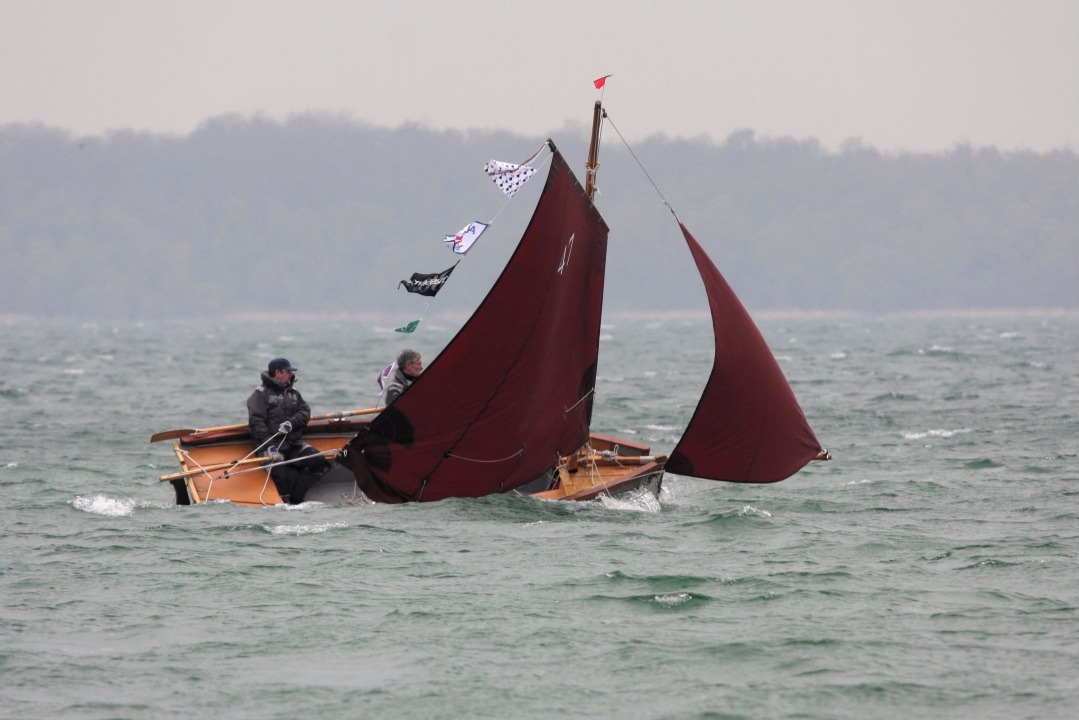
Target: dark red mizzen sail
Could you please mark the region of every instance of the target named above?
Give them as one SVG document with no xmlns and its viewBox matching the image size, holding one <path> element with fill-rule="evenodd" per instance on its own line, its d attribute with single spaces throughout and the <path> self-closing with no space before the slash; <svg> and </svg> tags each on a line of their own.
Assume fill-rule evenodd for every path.
<svg viewBox="0 0 1079 720">
<path fill-rule="evenodd" d="M 677 474 L 733 482 L 768 483 L 782 480 L 793 474 L 815 457 L 821 448 L 776 360 L 753 321 L 721 274 L 685 226 L 680 226 L 705 284 L 715 335 L 715 363 L 701 399 L 685 432 L 666 463 L 666 470 Z"/>
<path fill-rule="evenodd" d="M 588 440 L 598 350 L 608 228 L 552 143 L 553 156 L 547 181 L 529 225 L 508 264 L 475 313 L 414 384 L 348 444 L 342 463 L 352 470 L 362 491 L 378 502 L 433 501 L 451 497 L 476 497 L 510 490 L 543 476 L 562 456 L 575 451 Z"/>
</svg>

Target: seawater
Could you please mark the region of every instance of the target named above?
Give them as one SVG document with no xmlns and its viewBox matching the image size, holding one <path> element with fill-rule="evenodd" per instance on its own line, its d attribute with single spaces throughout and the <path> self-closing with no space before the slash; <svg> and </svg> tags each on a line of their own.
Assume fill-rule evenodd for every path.
<svg viewBox="0 0 1079 720">
<path fill-rule="evenodd" d="M 0 718 L 549 718 L 1066 718 L 1079 707 L 1079 315 L 1061 313 L 869 318 L 764 316 L 760 324 L 818 437 L 836 456 L 776 485 L 746 486 L 668 476 L 662 495 L 569 504 L 506 496 L 401 506 L 238 508 L 225 503 L 180 508 L 158 476 L 177 469 L 169 443 L 148 444 L 155 430 L 242 423 L 245 399 L 269 358 L 283 354 L 300 367 L 298 387 L 318 413 L 372 406 L 376 374 L 406 342 L 430 363 L 457 326 L 427 320 L 412 337 L 361 320 L 134 324 L 4 323 L 0 350 L 0 515 L 4 540 L 0 569 Z M 711 364 L 709 326 L 702 318 L 619 318 L 604 326 L 594 428 L 670 451 L 690 416 Z"/>
</svg>

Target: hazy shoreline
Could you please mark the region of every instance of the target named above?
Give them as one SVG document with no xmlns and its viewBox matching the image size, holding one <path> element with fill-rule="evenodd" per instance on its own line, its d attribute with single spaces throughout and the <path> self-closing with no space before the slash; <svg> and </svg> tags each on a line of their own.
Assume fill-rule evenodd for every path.
<svg viewBox="0 0 1079 720">
<path fill-rule="evenodd" d="M 256 323 L 349 322 L 390 326 L 402 324 L 408 312 L 324 313 L 240 313 L 209 317 L 182 319 L 91 319 L 72 317 L 50 317 L 21 314 L 0 314 L 0 323 L 7 325 L 42 325 L 46 324 L 91 326 L 104 325 L 131 326 L 154 325 L 183 325 L 209 323 Z M 898 311 L 877 313 L 849 310 L 749 310 L 752 317 L 760 321 L 791 319 L 851 320 L 893 320 L 939 318 L 946 319 L 962 318 L 981 319 L 1004 318 L 1079 318 L 1079 308 L 1057 308 L 949 309 Z M 617 311 L 605 313 L 604 324 L 632 321 L 665 322 L 708 320 L 708 311 Z M 461 324 L 467 320 L 471 313 L 452 311 L 430 312 L 422 316 L 424 324 L 445 323 Z"/>
</svg>

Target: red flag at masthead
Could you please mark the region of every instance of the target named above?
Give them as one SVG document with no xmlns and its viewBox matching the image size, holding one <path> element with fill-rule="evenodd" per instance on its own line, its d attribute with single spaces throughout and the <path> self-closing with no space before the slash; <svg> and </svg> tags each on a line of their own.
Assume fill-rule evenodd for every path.
<svg viewBox="0 0 1079 720">
<path fill-rule="evenodd" d="M 613 75 L 606 75 L 594 80 L 594 84 L 596 89 L 601 89 L 604 87 L 606 79 Z"/>
</svg>

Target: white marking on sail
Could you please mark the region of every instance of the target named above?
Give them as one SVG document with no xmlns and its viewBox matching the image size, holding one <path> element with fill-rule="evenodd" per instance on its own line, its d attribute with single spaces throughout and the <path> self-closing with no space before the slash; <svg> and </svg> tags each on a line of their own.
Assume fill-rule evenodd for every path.
<svg viewBox="0 0 1079 720">
<path fill-rule="evenodd" d="M 570 237 L 568 242 L 564 249 L 561 263 L 558 268 L 558 273 L 563 275 L 563 270 L 568 266 L 571 256 L 575 237 L 575 233 L 570 235 Z"/>
</svg>

